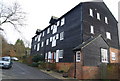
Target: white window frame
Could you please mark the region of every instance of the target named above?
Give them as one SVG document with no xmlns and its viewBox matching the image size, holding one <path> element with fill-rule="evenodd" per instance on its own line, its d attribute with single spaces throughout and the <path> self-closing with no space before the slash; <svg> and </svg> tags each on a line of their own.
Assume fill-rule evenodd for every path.
<svg viewBox="0 0 120 81">
<path fill-rule="evenodd" d="M 53 30 L 54 26 L 55 25 L 51 25 L 51 30 Z"/>
<path fill-rule="evenodd" d="M 111 33 L 110 32 L 106 32 L 106 38 L 111 40 Z"/>
<path fill-rule="evenodd" d="M 50 44 L 49 43 L 49 39 L 46 40 L 46 45 Z"/>
<path fill-rule="evenodd" d="M 49 50 L 48 55 L 48 59 L 52 59 L 52 54 Z"/>
<path fill-rule="evenodd" d="M 42 36 L 44 37 L 45 32 L 43 30 Z"/>
<path fill-rule="evenodd" d="M 91 25 L 90 28 L 90 33 L 94 34 L 94 26 Z"/>
<path fill-rule="evenodd" d="M 38 37 L 36 35 L 35 40 L 36 42 Z"/>
<path fill-rule="evenodd" d="M 63 58 L 63 53 L 65 52 L 63 50 L 59 50 L 59 58 Z"/>
<path fill-rule="evenodd" d="M 105 23 L 108 24 L 108 19 L 109 18 L 105 17 Z"/>
<path fill-rule="evenodd" d="M 47 34 L 51 33 L 50 32 L 50 28 L 47 29 Z"/>
<path fill-rule="evenodd" d="M 42 48 L 44 46 L 44 42 L 42 42 L 41 45 Z"/>
<path fill-rule="evenodd" d="M 45 58 L 47 61 L 48 57 L 48 53 L 45 53 Z"/>
<path fill-rule="evenodd" d="M 37 46 L 37 51 L 39 51 L 40 47 L 40 43 L 38 43 Z"/>
<path fill-rule="evenodd" d="M 38 37 L 38 42 L 39 42 L 41 38 L 41 33 Z"/>
<path fill-rule="evenodd" d="M 60 21 L 57 21 L 57 26 L 61 25 L 60 24 Z"/>
<path fill-rule="evenodd" d="M 61 21 L 61 25 L 62 27 L 65 23 L 65 18 L 62 18 Z"/>
<path fill-rule="evenodd" d="M 64 32 L 61 32 L 60 35 L 60 40 L 64 40 Z"/>
<path fill-rule="evenodd" d="M 58 26 L 54 25 L 52 34 L 55 34 L 57 31 L 57 27 Z"/>
<path fill-rule="evenodd" d="M 78 51 L 76 53 L 76 62 L 80 62 L 81 60 L 81 53 L 82 52 Z"/>
<path fill-rule="evenodd" d="M 111 51 L 111 56 L 112 60 L 114 60 L 115 62 L 116 58 L 116 53 L 112 52 Z"/>
<path fill-rule="evenodd" d="M 97 19 L 100 20 L 100 13 L 97 12 Z"/>
<path fill-rule="evenodd" d="M 56 34 L 56 40 L 60 39 L 59 38 L 59 34 Z"/>
<path fill-rule="evenodd" d="M 52 43 L 52 47 L 55 47 L 56 45 L 56 36 L 53 36 Z"/>
<path fill-rule="evenodd" d="M 108 63 L 108 50 L 107 49 L 101 48 L 101 61 L 104 63 Z"/>
<path fill-rule="evenodd" d="M 50 37 L 50 42 L 54 41 L 53 40 L 53 37 Z"/>
<path fill-rule="evenodd" d="M 90 16 L 94 17 L 93 16 L 93 9 L 90 8 L 89 11 Z"/>
<path fill-rule="evenodd" d="M 34 50 L 36 50 L 36 45 L 34 45 Z"/>
</svg>

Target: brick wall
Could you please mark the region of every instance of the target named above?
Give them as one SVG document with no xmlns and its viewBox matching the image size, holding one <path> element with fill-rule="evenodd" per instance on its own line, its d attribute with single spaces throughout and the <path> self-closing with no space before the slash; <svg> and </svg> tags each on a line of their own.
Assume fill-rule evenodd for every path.
<svg viewBox="0 0 120 81">
<path fill-rule="evenodd" d="M 56 70 L 61 71 L 68 72 L 68 71 L 70 68 L 74 63 L 56 63 Z"/>
<path fill-rule="evenodd" d="M 114 48 L 110 48 L 110 63 L 120 63 L 119 61 L 120 55 L 119 54 L 119 50 Z M 116 56 L 116 60 L 112 60 L 112 52 L 114 52 Z"/>
</svg>

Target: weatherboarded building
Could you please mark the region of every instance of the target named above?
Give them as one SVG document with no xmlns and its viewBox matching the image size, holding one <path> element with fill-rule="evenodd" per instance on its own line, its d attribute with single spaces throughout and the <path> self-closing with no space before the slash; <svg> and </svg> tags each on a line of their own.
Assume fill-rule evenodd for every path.
<svg viewBox="0 0 120 81">
<path fill-rule="evenodd" d="M 104 2 L 85 2 L 79 4 L 62 16 L 60 18 L 52 17 L 50 21 L 50 25 L 43 30 L 42 31 L 38 31 L 34 37 L 32 39 L 31 55 L 34 55 L 39 54 L 44 57 L 46 63 L 47 62 L 56 63 L 56 64 L 58 67 L 57 62 L 60 66 L 60 62 L 63 66 L 65 62 L 70 67 L 69 70 L 69 71 L 73 72 L 70 74 L 74 73 L 74 77 L 77 77 L 81 79 L 84 77 L 82 76 L 77 76 L 75 68 L 76 69 L 78 69 L 75 64 L 78 64 L 81 69 L 89 70 L 90 66 L 96 68 L 96 72 L 98 72 L 98 70 L 101 64 L 115 63 L 119 63 L 119 48 L 118 50 L 119 45 L 118 30 L 117 23 L 118 23 Z M 75 69 L 71 71 L 70 68 L 73 67 Z M 80 72 L 81 71 L 80 69 L 79 73 L 83 74 L 84 71 Z M 93 72 L 93 75 L 97 73 Z M 88 79 L 92 76 L 90 76 L 86 79 Z M 89 66 L 89 68 L 87 67 L 84 66 Z"/>
</svg>

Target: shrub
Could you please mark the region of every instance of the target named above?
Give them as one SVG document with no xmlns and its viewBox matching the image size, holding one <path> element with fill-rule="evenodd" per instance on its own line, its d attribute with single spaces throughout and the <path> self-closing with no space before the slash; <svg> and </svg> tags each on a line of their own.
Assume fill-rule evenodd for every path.
<svg viewBox="0 0 120 81">
<path fill-rule="evenodd" d="M 35 55 L 32 59 L 33 62 L 37 62 L 42 61 L 43 63 L 44 59 L 44 56 L 42 55 Z"/>
<path fill-rule="evenodd" d="M 38 67 L 39 64 L 35 62 L 33 62 L 30 66 L 34 67 Z"/>
</svg>

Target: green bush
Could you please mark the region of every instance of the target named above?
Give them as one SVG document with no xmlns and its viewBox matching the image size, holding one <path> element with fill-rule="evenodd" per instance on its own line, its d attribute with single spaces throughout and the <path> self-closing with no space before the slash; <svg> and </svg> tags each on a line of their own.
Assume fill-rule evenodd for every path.
<svg viewBox="0 0 120 81">
<path fill-rule="evenodd" d="M 33 62 L 30 66 L 34 67 L 38 67 L 39 64 L 35 62 Z"/>
<path fill-rule="evenodd" d="M 32 59 L 33 62 L 39 62 L 39 61 L 43 62 L 44 60 L 44 56 L 42 55 L 35 55 Z"/>
</svg>

